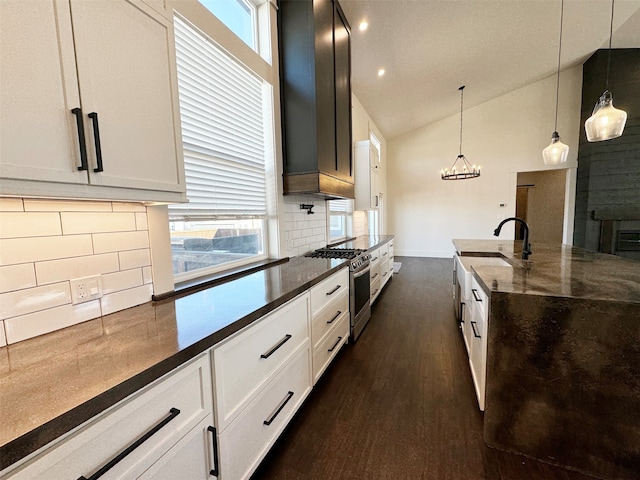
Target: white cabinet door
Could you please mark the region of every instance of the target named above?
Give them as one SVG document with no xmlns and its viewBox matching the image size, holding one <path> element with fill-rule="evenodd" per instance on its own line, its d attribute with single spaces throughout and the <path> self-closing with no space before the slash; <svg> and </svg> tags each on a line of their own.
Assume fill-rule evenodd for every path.
<svg viewBox="0 0 640 480">
<path fill-rule="evenodd" d="M 107 0 L 94 1 L 70 0 L 83 111 L 86 115 L 98 113 L 100 149 L 95 145 L 95 119 L 85 118 L 87 129 L 87 147 L 90 159 L 90 184 L 178 192 L 183 190 L 183 180 L 180 146 L 178 104 L 176 97 L 173 28 L 172 23 L 146 4 L 136 0 L 121 1 Z M 99 149 L 102 154 L 103 172 L 93 172 L 99 167 L 96 156 Z"/>
<path fill-rule="evenodd" d="M 218 468 L 216 464 L 217 456 L 213 450 L 216 445 L 215 430 L 212 426 L 213 416 L 209 415 L 206 419 L 201 422 L 184 437 L 170 450 L 148 470 L 141 476 L 139 480 L 174 480 L 178 479 L 201 480 L 208 480 L 215 476 L 211 472 L 216 472 Z"/>
<path fill-rule="evenodd" d="M 1 116 L 0 123 L 0 186 L 3 194 L 124 200 L 182 201 L 185 189 L 172 22 L 142 0 L 53 0 L 46 2 L 3 0 L 0 4 L 0 39 L 2 62 L 0 85 Z"/>
<path fill-rule="evenodd" d="M 1 0 L 0 5 L 0 177 L 7 179 L 29 179 L 39 181 L 77 183 L 87 183 L 87 172 L 77 170 L 80 164 L 78 136 L 75 117 L 70 111 L 81 106 L 77 82 L 72 30 L 69 4 L 64 2 L 41 2 L 18 0 Z"/>
</svg>

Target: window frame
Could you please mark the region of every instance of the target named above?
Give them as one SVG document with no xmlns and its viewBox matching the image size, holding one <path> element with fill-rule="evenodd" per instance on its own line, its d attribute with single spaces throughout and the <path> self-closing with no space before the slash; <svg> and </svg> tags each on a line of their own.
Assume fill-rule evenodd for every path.
<svg viewBox="0 0 640 480">
<path fill-rule="evenodd" d="M 331 210 L 331 204 L 332 200 L 326 200 L 326 232 L 327 244 L 330 244 L 346 240 L 352 236 L 353 232 L 353 200 L 347 199 L 343 199 L 346 203 L 346 208 L 343 210 Z M 345 228 L 345 232 L 344 236 L 333 238 L 331 236 L 331 216 L 338 217 L 342 217 Z"/>
<path fill-rule="evenodd" d="M 271 11 L 274 7 L 270 0 L 242 0 L 255 6 L 254 23 L 256 50 L 252 49 L 202 4 L 196 0 L 173 2 L 173 14 L 211 39 L 214 43 L 234 60 L 271 87 L 269 93 L 270 111 L 265 113 L 271 126 L 270 135 L 274 138 L 264 138 L 269 150 L 265 160 L 265 184 L 267 197 L 276 189 L 276 185 L 271 185 L 276 179 L 268 173 L 276 167 L 277 151 L 276 106 L 278 85 L 278 73 L 271 63 L 274 47 L 271 33 L 275 27 L 275 16 Z M 273 214 L 272 202 L 267 198 L 267 212 L 264 218 L 260 218 L 262 234 L 262 253 L 246 258 L 196 270 L 173 275 L 174 284 L 206 277 L 239 268 L 246 265 L 265 260 L 269 257 L 270 238 L 269 233 L 271 223 L 269 219 Z M 240 221 L 247 219 L 239 216 L 234 219 Z"/>
</svg>

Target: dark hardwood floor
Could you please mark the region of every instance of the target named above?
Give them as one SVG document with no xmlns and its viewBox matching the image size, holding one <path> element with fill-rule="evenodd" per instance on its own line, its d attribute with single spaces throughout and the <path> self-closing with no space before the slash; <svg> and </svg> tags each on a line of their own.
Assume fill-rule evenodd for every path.
<svg viewBox="0 0 640 480">
<path fill-rule="evenodd" d="M 254 475 L 253 479 L 384 479 L 491 480 L 587 480 L 591 477 L 516 455 L 488 448 L 482 439 L 482 414 L 478 408 L 464 344 L 454 318 L 451 294 L 452 260 L 396 257 L 403 266 L 383 291 L 373 308 L 372 318 L 355 345 L 346 345 L 315 387 L 302 407 Z"/>
</svg>

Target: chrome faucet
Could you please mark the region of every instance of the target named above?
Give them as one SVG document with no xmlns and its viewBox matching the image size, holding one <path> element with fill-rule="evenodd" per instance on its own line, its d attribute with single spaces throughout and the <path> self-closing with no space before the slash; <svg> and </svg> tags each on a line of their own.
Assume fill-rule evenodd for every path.
<svg viewBox="0 0 640 480">
<path fill-rule="evenodd" d="M 502 226 L 507 222 L 512 220 L 521 223 L 524 229 L 524 234 L 522 252 L 522 259 L 527 260 L 528 256 L 532 254 L 531 249 L 529 242 L 529 226 L 525 221 L 520 218 L 516 217 L 511 217 L 503 220 L 494 231 L 494 236 L 499 236 Z"/>
</svg>

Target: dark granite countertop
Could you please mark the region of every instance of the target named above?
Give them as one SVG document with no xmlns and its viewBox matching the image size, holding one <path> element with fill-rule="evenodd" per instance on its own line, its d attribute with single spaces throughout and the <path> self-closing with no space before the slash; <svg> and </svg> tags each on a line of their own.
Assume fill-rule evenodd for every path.
<svg viewBox="0 0 640 480">
<path fill-rule="evenodd" d="M 513 267 L 490 266 L 480 265 L 471 267 L 475 275 L 487 292 L 518 293 L 533 295 L 549 296 L 633 303 L 640 303 L 640 262 L 616 256 L 594 252 L 566 245 L 531 244 L 533 253 L 527 261 L 520 258 L 522 242 L 518 241 L 454 239 L 453 242 L 457 252 L 462 256 L 501 256 Z"/>
<path fill-rule="evenodd" d="M 15 344 L 0 348 L 0 470 L 15 462 L 65 433 L 246 326 L 347 265 L 345 260 L 296 257 L 286 262 L 183 297 L 148 303 Z"/>
</svg>

